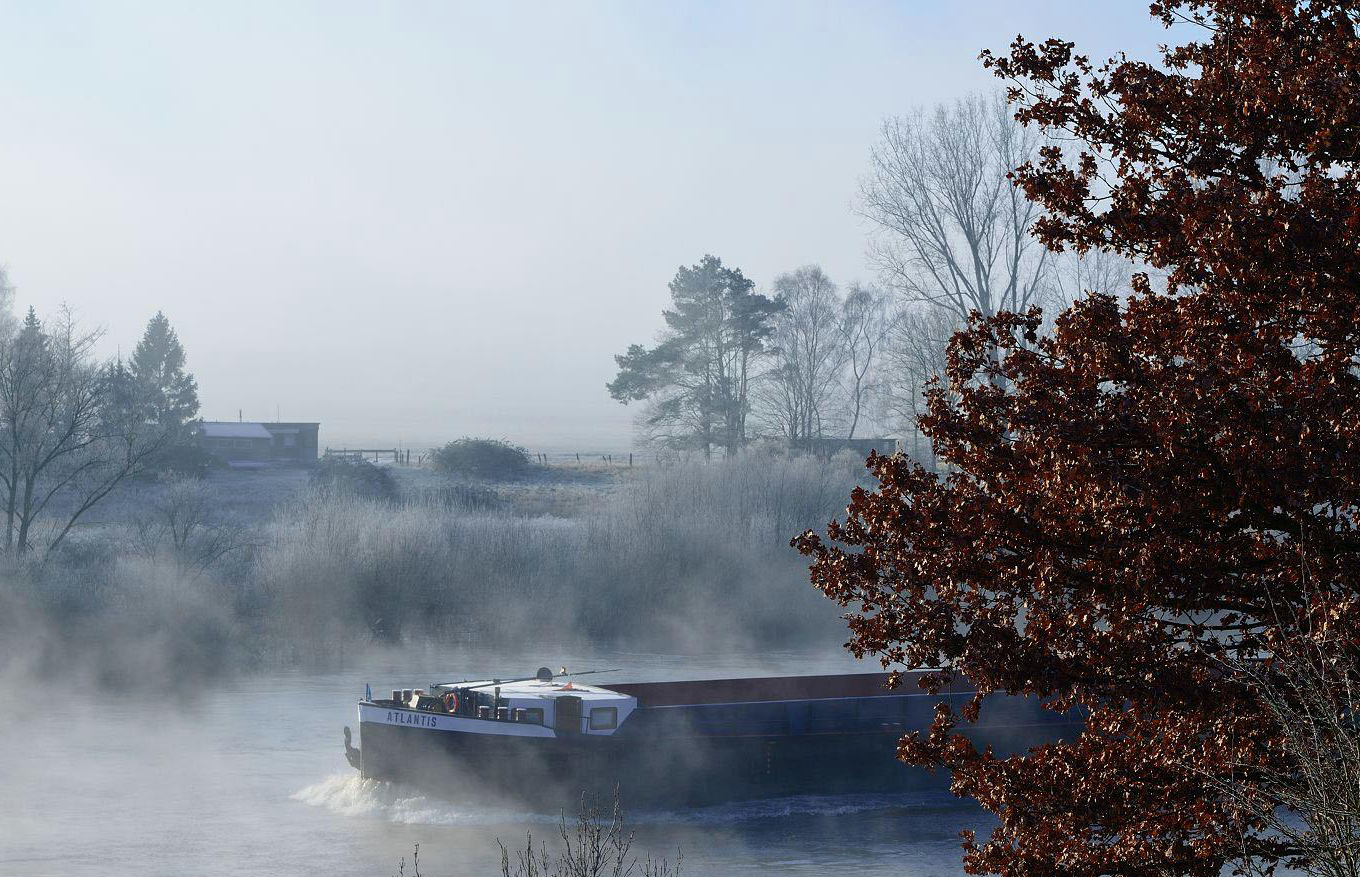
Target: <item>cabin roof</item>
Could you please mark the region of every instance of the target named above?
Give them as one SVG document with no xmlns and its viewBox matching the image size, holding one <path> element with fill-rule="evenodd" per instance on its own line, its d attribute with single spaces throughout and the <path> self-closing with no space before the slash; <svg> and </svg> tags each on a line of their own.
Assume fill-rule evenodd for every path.
<svg viewBox="0 0 1360 877">
<path fill-rule="evenodd" d="M 633 700 L 631 696 L 600 687 L 567 682 L 531 680 L 525 681 L 508 681 L 500 684 L 502 698 L 514 697 L 519 698 L 537 698 L 554 699 L 561 696 L 577 696 L 584 702 L 604 703 L 610 701 L 624 701 Z M 490 692 L 496 687 L 491 680 L 456 684 L 449 687 L 476 686 L 480 690 Z"/>
<path fill-rule="evenodd" d="M 199 425 L 204 436 L 219 438 L 246 438 L 272 440 L 272 435 L 263 425 L 257 422 L 230 422 L 204 421 Z"/>
</svg>

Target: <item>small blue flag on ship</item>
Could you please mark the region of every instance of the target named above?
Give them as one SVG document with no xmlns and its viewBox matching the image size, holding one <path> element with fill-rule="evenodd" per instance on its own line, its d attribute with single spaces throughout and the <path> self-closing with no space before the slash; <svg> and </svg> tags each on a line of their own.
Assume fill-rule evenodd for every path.
<svg viewBox="0 0 1360 877">
<path fill-rule="evenodd" d="M 372 702 L 372 696 L 370 684 L 366 683 L 365 688 L 365 701 Z"/>
</svg>

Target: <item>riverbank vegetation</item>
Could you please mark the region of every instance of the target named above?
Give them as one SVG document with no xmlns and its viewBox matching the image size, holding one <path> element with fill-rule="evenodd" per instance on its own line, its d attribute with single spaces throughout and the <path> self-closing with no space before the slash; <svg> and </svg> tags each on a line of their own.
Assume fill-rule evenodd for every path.
<svg viewBox="0 0 1360 877">
<path fill-rule="evenodd" d="M 605 643 L 684 651 L 719 648 L 742 652 L 819 637 L 836 645 L 836 610 L 807 585 L 803 563 L 787 545 L 787 535 L 835 517 L 863 467 L 859 460 L 752 454 L 711 464 L 695 461 L 604 473 L 542 468 L 535 481 L 504 484 L 452 481 L 424 469 L 378 469 L 367 463 L 333 463 L 310 476 L 305 471 L 215 472 L 201 480 L 150 481 L 133 485 L 62 549 L 40 560 L 12 562 L 3 571 L 4 652 L 35 667 L 56 668 L 76 661 L 118 681 L 204 676 L 255 665 L 328 662 L 370 647 L 412 643 Z M 354 467 L 343 476 L 329 469 Z"/>
<path fill-rule="evenodd" d="M 523 448 L 503 440 L 464 437 L 432 450 L 429 456 L 432 469 L 442 474 L 465 478 L 500 480 L 510 480 L 524 477 L 529 471 L 532 464 L 528 454 Z"/>
<path fill-rule="evenodd" d="M 673 866 L 664 858 L 657 860 L 647 853 L 640 859 L 632 849 L 635 835 L 626 826 L 621 806 L 616 795 L 612 808 L 605 813 L 597 803 L 582 798 L 573 826 L 569 827 L 565 814 L 559 818 L 554 852 L 550 853 L 545 843 L 535 848 L 532 833 L 526 833 L 524 849 L 515 849 L 514 856 L 500 840 L 502 877 L 650 877 L 680 877 L 684 855 L 677 850 L 677 861 Z"/>
</svg>

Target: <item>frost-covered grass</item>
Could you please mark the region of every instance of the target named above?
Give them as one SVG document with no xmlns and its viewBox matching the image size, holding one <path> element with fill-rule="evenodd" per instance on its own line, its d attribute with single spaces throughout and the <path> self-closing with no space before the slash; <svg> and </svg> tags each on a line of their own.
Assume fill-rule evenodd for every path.
<svg viewBox="0 0 1360 877">
<path fill-rule="evenodd" d="M 840 515 L 861 468 L 857 462 L 751 455 L 734 460 L 654 465 L 583 477 L 578 472 L 505 487 L 451 485 L 422 472 L 396 470 L 403 498 L 395 503 L 317 490 L 295 475 L 271 479 L 256 473 L 223 473 L 203 485 L 215 499 L 210 512 L 230 524 L 233 548 L 205 569 L 184 562 L 182 550 L 148 536 L 144 518 L 158 488 L 144 485 L 50 561 L 13 564 L 0 578 L 0 619 L 24 617 L 25 640 L 102 654 L 102 637 L 141 640 L 137 654 L 163 652 L 181 669 L 254 660 L 302 660 L 376 642 L 430 640 L 446 643 L 492 640 L 506 646 L 545 640 L 602 642 L 652 649 L 746 649 L 799 645 L 810 637 L 838 643 L 837 608 L 809 586 L 804 561 L 787 545 L 792 535 Z"/>
<path fill-rule="evenodd" d="M 468 635 L 515 639 L 552 635 L 680 647 L 728 641 L 759 643 L 821 629 L 838 635 L 833 608 L 808 585 L 803 563 L 787 543 L 802 528 L 821 525 L 842 509 L 852 483 L 845 468 L 809 460 L 749 457 L 730 462 L 649 468 L 598 497 L 592 508 L 573 517 L 527 516 L 505 509 L 483 514 L 426 502 L 393 506 L 349 498 L 314 503 L 307 495 L 276 517 L 256 561 L 256 576 L 276 619 L 291 626 L 296 619 L 327 619 L 323 638 L 349 628 L 381 640 Z"/>
</svg>

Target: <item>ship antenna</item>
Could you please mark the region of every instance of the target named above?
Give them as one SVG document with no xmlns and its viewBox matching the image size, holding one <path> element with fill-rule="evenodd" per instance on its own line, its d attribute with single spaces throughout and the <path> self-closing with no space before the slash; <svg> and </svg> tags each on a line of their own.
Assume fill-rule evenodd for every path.
<svg viewBox="0 0 1360 877">
<path fill-rule="evenodd" d="M 571 673 L 565 672 L 566 668 L 564 666 L 559 673 L 553 674 L 546 668 L 540 668 L 535 676 L 485 682 L 477 685 L 465 686 L 469 690 L 490 687 L 494 685 L 505 685 L 521 682 L 536 681 L 549 681 L 554 678 L 571 677 L 576 677 L 601 673 L 618 672 L 624 668 L 596 669 Z M 434 683 L 431 688 L 453 684 L 455 683 Z M 546 670 L 548 674 L 546 680 L 543 675 Z"/>
</svg>

